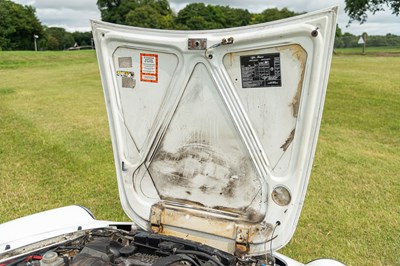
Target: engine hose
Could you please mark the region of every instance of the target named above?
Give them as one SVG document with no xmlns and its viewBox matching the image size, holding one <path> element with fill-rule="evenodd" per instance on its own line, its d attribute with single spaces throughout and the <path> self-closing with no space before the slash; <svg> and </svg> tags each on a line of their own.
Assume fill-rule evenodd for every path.
<svg viewBox="0 0 400 266">
<path fill-rule="evenodd" d="M 176 250 L 175 254 L 179 254 L 179 253 L 183 254 L 187 254 L 200 256 L 208 259 L 211 260 L 219 266 L 225 266 L 219 260 L 212 256 L 203 252 L 190 250 Z"/>
</svg>

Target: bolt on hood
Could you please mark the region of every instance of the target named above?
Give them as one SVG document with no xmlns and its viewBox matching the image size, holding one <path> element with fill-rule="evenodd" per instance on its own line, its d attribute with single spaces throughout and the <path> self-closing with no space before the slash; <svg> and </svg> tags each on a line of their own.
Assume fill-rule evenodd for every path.
<svg viewBox="0 0 400 266">
<path fill-rule="evenodd" d="M 337 7 L 275 22 L 238 28 L 204 31 L 170 31 L 129 27 L 94 21 L 92 25 L 110 125 L 121 203 L 128 216 L 141 227 L 161 234 L 172 235 L 205 243 L 229 252 L 245 255 L 255 255 L 267 252 L 271 245 L 273 250 L 281 248 L 291 239 L 299 218 L 311 169 L 317 141 L 330 65 L 336 25 Z"/>
</svg>

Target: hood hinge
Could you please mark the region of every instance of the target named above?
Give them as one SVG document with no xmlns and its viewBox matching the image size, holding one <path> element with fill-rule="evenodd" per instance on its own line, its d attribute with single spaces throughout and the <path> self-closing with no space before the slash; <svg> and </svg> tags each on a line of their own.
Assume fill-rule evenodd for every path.
<svg viewBox="0 0 400 266">
<path fill-rule="evenodd" d="M 155 208 L 153 207 L 151 211 L 150 221 L 151 225 L 151 228 L 150 228 L 153 233 L 160 233 L 162 232 L 161 217 L 163 210 L 162 208 Z"/>
<path fill-rule="evenodd" d="M 249 235 L 250 231 L 248 226 L 242 225 L 236 225 L 236 230 L 235 249 L 235 255 L 239 255 L 240 256 L 246 254 L 249 250 Z"/>
</svg>

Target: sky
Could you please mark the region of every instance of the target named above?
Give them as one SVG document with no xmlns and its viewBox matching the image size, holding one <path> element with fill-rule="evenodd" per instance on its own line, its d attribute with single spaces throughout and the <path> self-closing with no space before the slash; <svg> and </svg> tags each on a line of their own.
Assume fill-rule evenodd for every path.
<svg viewBox="0 0 400 266">
<path fill-rule="evenodd" d="M 338 23 L 343 32 L 349 32 L 355 35 L 361 35 L 364 31 L 371 35 L 385 35 L 389 33 L 400 35 L 400 16 L 394 16 L 388 8 L 383 12 L 379 12 L 375 15 L 369 14 L 367 22 L 361 25 L 357 22 L 353 22 L 348 26 L 349 19 L 344 10 L 345 5 L 344 0 L 325 0 L 321 1 L 299 0 L 235 0 L 216 0 L 212 1 L 192 0 L 169 0 L 172 9 L 177 12 L 189 3 L 198 2 L 203 2 L 206 4 L 220 5 L 246 9 L 253 13 L 259 13 L 268 8 L 282 8 L 286 7 L 290 10 L 298 12 L 308 12 L 329 7 L 336 5 L 340 7 Z M 45 25 L 50 27 L 55 26 L 64 28 L 68 31 L 90 31 L 89 19 L 100 19 L 100 13 L 96 4 L 97 0 L 13 0 L 14 2 L 26 5 L 30 5 L 36 8 L 36 13 L 40 21 Z"/>
</svg>

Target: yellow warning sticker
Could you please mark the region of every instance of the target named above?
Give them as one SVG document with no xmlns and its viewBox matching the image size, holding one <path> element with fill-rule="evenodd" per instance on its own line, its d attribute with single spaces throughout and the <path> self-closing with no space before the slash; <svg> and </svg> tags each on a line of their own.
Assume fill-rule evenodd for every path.
<svg viewBox="0 0 400 266">
<path fill-rule="evenodd" d="M 116 71 L 117 76 L 126 77 L 134 77 L 134 72 L 127 71 L 123 71 L 120 70 Z"/>
</svg>

